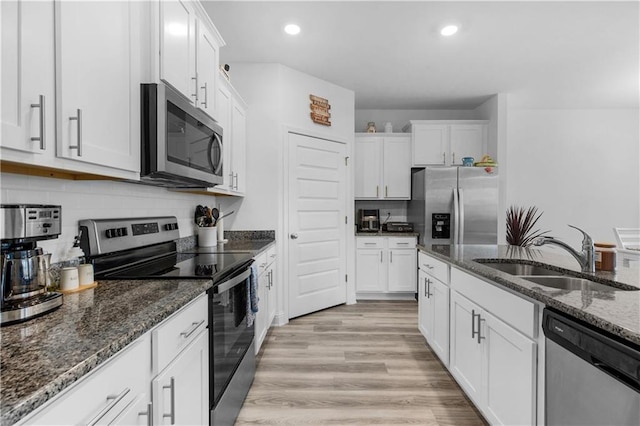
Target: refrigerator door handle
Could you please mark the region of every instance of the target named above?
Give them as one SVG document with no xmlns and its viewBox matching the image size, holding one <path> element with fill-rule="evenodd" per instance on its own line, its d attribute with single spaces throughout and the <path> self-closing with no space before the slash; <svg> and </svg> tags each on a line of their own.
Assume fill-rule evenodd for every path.
<svg viewBox="0 0 640 426">
<path fill-rule="evenodd" d="M 459 207 L 458 192 L 457 188 L 453 188 L 452 192 L 453 198 L 453 239 L 452 244 L 459 244 L 459 230 L 460 216 Z"/>
<path fill-rule="evenodd" d="M 463 244 L 464 240 L 464 227 L 465 215 L 464 206 L 463 189 L 459 188 L 458 191 L 459 215 L 458 234 L 458 240 L 459 238 L 458 244 Z"/>
</svg>

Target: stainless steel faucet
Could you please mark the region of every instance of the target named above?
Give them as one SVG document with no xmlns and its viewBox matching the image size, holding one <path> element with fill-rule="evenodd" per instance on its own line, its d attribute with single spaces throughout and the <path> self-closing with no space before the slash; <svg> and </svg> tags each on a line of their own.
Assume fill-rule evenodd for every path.
<svg viewBox="0 0 640 426">
<path fill-rule="evenodd" d="M 582 251 L 578 252 L 570 246 L 563 242 L 552 237 L 540 237 L 533 241 L 533 245 L 537 246 L 541 246 L 545 244 L 551 244 L 559 246 L 568 251 L 580 264 L 582 272 L 588 272 L 592 273 L 595 272 L 595 251 L 593 239 L 584 231 L 572 225 L 568 225 L 568 226 L 577 230 L 583 234 Z"/>
</svg>

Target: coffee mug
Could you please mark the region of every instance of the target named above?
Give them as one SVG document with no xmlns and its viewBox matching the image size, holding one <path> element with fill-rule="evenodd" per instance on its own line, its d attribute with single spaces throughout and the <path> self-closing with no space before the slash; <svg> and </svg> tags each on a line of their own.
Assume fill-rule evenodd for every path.
<svg viewBox="0 0 640 426">
<path fill-rule="evenodd" d="M 473 166 L 474 160 L 474 158 L 472 157 L 464 157 L 463 156 L 462 161 L 463 166 Z"/>
</svg>

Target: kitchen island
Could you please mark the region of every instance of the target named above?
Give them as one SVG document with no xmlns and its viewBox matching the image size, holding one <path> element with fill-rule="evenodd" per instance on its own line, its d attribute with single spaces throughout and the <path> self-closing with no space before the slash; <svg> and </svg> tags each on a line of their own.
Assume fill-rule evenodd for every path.
<svg viewBox="0 0 640 426">
<path fill-rule="evenodd" d="M 613 287 L 604 291 L 580 290 L 566 290 L 547 287 L 501 271 L 474 261 L 478 259 L 501 259 L 505 262 L 516 260 L 523 260 L 535 265 L 550 266 L 570 270 L 575 275 L 608 285 L 613 281 L 624 287 L 640 288 L 640 261 L 623 261 L 619 258 L 616 272 L 598 271 L 592 274 L 580 272 L 580 268 L 575 259 L 561 250 L 533 248 L 522 248 L 514 246 L 500 245 L 430 245 L 419 246 L 419 250 L 438 258 L 462 270 L 490 281 L 520 295 L 556 309 L 634 343 L 640 346 L 640 291 L 623 290 Z"/>
</svg>

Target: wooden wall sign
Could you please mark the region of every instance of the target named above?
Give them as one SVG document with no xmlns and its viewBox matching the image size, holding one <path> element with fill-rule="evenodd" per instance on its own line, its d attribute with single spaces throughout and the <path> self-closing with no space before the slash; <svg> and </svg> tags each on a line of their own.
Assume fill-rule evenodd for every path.
<svg viewBox="0 0 640 426">
<path fill-rule="evenodd" d="M 310 94 L 309 97 L 311 102 L 310 107 L 310 116 L 313 122 L 323 125 L 327 126 L 331 126 L 331 122 L 330 119 L 331 115 L 329 111 L 331 107 L 327 99 L 326 99 Z"/>
</svg>

